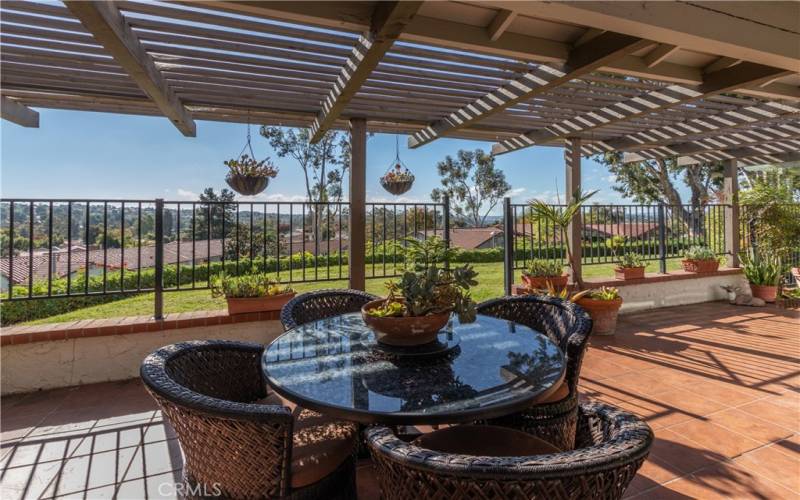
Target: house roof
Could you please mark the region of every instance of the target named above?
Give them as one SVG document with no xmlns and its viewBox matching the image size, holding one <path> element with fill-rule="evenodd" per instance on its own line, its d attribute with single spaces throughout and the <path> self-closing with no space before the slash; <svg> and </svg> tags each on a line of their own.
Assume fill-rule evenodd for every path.
<svg viewBox="0 0 800 500">
<path fill-rule="evenodd" d="M 494 227 L 489 227 L 485 228 L 450 228 L 450 240 L 451 246 L 467 249 L 474 249 L 480 247 L 481 245 L 495 237 L 504 235 L 502 229 Z M 427 238 L 433 236 L 443 237 L 443 229 L 435 230 L 421 231 L 419 234 L 423 235 Z"/>
</svg>

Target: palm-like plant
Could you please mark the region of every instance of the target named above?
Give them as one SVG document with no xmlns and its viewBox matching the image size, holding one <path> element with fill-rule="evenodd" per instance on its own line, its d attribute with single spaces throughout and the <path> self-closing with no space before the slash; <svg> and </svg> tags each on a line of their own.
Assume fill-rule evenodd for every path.
<svg viewBox="0 0 800 500">
<path fill-rule="evenodd" d="M 534 220 L 542 221 L 550 224 L 558 231 L 562 242 L 566 242 L 567 228 L 575 216 L 579 215 L 580 208 L 585 202 L 597 193 L 597 190 L 589 192 L 583 192 L 576 190 L 572 197 L 571 201 L 564 207 L 550 205 L 541 200 L 535 199 L 531 201 L 531 211 Z M 566 247 L 568 262 L 573 276 L 576 280 L 578 287 L 582 289 L 584 285 L 582 280 L 575 271 L 576 267 L 573 253 L 568 243 Z"/>
</svg>

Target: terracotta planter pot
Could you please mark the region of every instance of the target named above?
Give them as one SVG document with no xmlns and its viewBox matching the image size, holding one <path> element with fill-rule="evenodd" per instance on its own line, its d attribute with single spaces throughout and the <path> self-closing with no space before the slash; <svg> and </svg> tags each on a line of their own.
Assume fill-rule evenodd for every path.
<svg viewBox="0 0 800 500">
<path fill-rule="evenodd" d="M 376 317 L 369 315 L 367 311 L 382 306 L 385 302 L 384 298 L 366 303 L 361 309 L 363 321 L 376 333 L 376 337 L 379 342 L 395 346 L 415 346 L 433 342 L 437 337 L 438 332 L 446 326 L 450 318 L 451 312 L 415 317 Z"/>
<path fill-rule="evenodd" d="M 719 261 L 715 259 L 703 260 L 685 259 L 681 261 L 684 271 L 698 273 L 709 273 L 716 272 L 719 267 Z"/>
<path fill-rule="evenodd" d="M 615 275 L 616 279 L 628 280 L 637 279 L 643 279 L 645 276 L 645 265 L 640 267 L 628 268 L 619 267 L 615 268 Z"/>
<path fill-rule="evenodd" d="M 279 311 L 289 300 L 295 296 L 295 292 L 276 295 L 260 297 L 246 298 L 226 298 L 228 306 L 228 313 L 231 315 L 258 312 Z"/>
<path fill-rule="evenodd" d="M 766 302 L 773 303 L 776 301 L 777 295 L 777 291 L 778 287 L 774 285 L 757 285 L 750 283 L 751 292 L 754 297 L 761 298 Z"/>
<path fill-rule="evenodd" d="M 597 335 L 611 335 L 615 332 L 619 310 L 623 302 L 621 297 L 611 301 L 598 300 L 590 298 L 582 298 L 577 301 L 577 304 L 586 310 L 592 318 L 593 323 L 592 334 Z"/>
<path fill-rule="evenodd" d="M 548 289 L 547 282 L 551 282 L 556 291 L 559 291 L 566 287 L 568 282 L 568 275 L 564 274 L 560 276 L 544 277 L 536 277 L 523 274 L 522 277 L 523 282 L 531 289 Z"/>
</svg>

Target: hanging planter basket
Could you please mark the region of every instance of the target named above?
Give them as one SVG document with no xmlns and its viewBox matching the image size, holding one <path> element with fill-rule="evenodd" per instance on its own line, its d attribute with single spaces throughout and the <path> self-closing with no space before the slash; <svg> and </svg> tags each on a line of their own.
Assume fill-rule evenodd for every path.
<svg viewBox="0 0 800 500">
<path fill-rule="evenodd" d="M 234 158 L 224 162 L 229 171 L 225 179 L 227 183 L 233 190 L 242 195 L 247 196 L 251 196 L 256 195 L 264 191 L 268 185 L 271 178 L 275 178 L 278 172 L 268 157 L 260 161 L 256 160 L 251 144 L 250 125 L 248 118 L 246 143 L 239 155 L 238 159 Z M 249 150 L 249 155 L 244 152 Z"/>
<path fill-rule="evenodd" d="M 265 190 L 269 183 L 269 177 L 244 175 L 231 172 L 229 172 L 225 179 L 227 183 L 233 190 L 242 195 L 247 196 L 257 195 Z"/>
<path fill-rule="evenodd" d="M 396 196 L 401 195 L 410 190 L 413 185 L 415 178 L 413 174 L 402 161 L 399 156 L 399 142 L 396 136 L 396 157 L 392 164 L 384 175 L 380 179 L 381 186 L 388 192 Z"/>
</svg>

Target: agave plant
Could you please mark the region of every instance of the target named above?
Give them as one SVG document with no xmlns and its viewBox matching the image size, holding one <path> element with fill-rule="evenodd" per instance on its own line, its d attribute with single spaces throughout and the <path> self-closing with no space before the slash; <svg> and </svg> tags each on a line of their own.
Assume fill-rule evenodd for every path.
<svg viewBox="0 0 800 500">
<path fill-rule="evenodd" d="M 743 271 L 749 283 L 762 286 L 777 286 L 783 271 L 783 268 L 778 258 L 770 255 L 765 256 L 758 252 L 753 252 L 750 255 L 746 254 L 742 254 L 742 261 L 744 265 Z"/>
<path fill-rule="evenodd" d="M 584 203 L 597 193 L 597 190 L 589 192 L 583 192 L 576 190 L 572 197 L 572 200 L 566 207 L 554 206 L 538 199 L 531 201 L 531 209 L 534 220 L 538 220 L 543 222 L 548 223 L 558 231 L 562 242 L 567 241 L 567 228 L 577 214 L 578 215 L 581 207 Z M 576 263 L 570 245 L 566 245 L 568 261 L 573 276 L 577 278 L 577 286 L 582 289 L 584 285 L 582 280 L 575 271 L 576 267 Z"/>
</svg>

